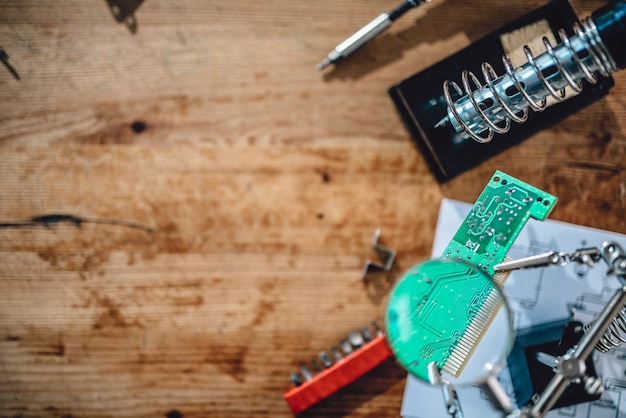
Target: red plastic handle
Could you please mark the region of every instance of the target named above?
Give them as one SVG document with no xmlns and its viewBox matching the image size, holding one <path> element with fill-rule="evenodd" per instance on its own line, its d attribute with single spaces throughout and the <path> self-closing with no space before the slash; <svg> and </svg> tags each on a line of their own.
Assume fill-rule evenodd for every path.
<svg viewBox="0 0 626 418">
<path fill-rule="evenodd" d="M 285 392 L 284 398 L 292 410 L 296 414 L 303 411 L 342 388 L 376 367 L 393 355 L 384 336 L 382 334 L 366 344 L 361 348 L 348 355 L 339 361 L 304 383 Z"/>
</svg>

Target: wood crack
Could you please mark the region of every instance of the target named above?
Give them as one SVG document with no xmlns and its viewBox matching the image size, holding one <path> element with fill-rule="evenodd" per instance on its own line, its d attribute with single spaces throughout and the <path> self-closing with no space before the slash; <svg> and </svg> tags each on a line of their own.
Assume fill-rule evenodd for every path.
<svg viewBox="0 0 626 418">
<path fill-rule="evenodd" d="M 136 229 L 147 232 L 154 232 L 157 230 L 150 227 L 139 223 L 114 219 L 94 218 L 83 217 L 70 214 L 58 213 L 38 215 L 25 220 L 12 222 L 0 222 L 0 228 L 30 228 L 42 226 L 48 228 L 56 227 L 60 224 L 69 224 L 78 228 L 86 223 L 90 223 L 112 225 L 126 227 Z"/>
</svg>

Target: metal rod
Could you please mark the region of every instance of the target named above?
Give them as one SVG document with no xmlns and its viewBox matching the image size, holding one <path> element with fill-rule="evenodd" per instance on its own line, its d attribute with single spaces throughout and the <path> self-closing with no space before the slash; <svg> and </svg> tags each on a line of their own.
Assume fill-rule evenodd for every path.
<svg viewBox="0 0 626 418">
<path fill-rule="evenodd" d="M 391 25 L 391 23 L 404 14 L 409 10 L 418 6 L 425 2 L 429 2 L 431 0 L 407 0 L 388 13 L 383 13 L 370 22 L 358 31 L 334 48 L 323 61 L 317 65 L 317 70 L 323 70 L 331 64 L 334 64 L 346 57 L 381 33 Z"/>
</svg>

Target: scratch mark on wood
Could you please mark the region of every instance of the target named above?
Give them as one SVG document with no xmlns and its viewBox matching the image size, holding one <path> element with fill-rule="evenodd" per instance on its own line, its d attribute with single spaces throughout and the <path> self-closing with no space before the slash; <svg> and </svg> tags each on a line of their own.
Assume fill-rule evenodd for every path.
<svg viewBox="0 0 626 418">
<path fill-rule="evenodd" d="M 571 167 L 600 171 L 604 171 L 609 172 L 616 175 L 620 173 L 621 169 L 618 165 L 611 164 L 607 164 L 595 162 L 585 162 L 575 161 L 567 163 Z"/>
</svg>

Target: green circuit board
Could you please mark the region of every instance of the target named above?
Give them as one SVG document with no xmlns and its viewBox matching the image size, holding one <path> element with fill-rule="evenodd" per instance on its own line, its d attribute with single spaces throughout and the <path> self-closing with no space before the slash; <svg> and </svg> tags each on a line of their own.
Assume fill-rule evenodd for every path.
<svg viewBox="0 0 626 418">
<path fill-rule="evenodd" d="M 493 266 L 503 261 L 508 251 L 530 217 L 542 221 L 546 219 L 557 202 L 557 198 L 504 173 L 496 171 L 444 252 L 442 257 L 461 259 L 475 265 L 480 269 L 493 276 L 494 272 Z"/>
<path fill-rule="evenodd" d="M 496 171 L 440 258 L 416 265 L 404 274 L 391 291 L 384 317 L 387 338 L 397 359 L 408 371 L 424 381 L 428 381 L 427 365 L 434 361 L 438 368 L 456 377 L 462 370 L 473 350 L 501 305 L 498 286 L 502 285 L 507 275 L 494 275 L 494 266 L 505 260 L 508 251 L 524 226 L 530 218 L 545 220 L 557 202 L 555 197 L 502 172 Z"/>
</svg>

